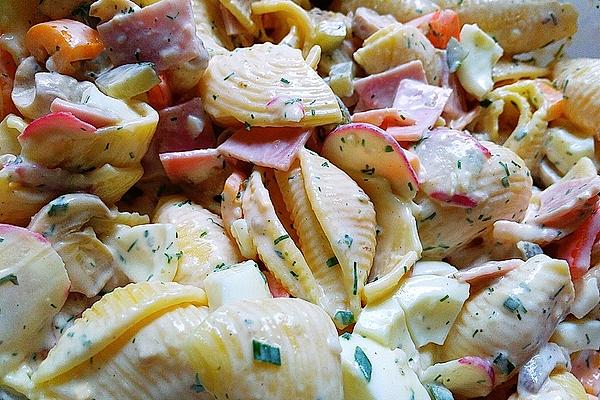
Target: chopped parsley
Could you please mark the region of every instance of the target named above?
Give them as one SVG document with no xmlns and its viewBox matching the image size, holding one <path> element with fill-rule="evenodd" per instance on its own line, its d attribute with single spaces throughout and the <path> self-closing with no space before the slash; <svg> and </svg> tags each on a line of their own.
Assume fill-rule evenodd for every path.
<svg viewBox="0 0 600 400">
<path fill-rule="evenodd" d="M 66 202 L 56 202 L 51 205 L 47 213 L 48 216 L 55 216 L 65 212 L 68 208 L 69 204 Z"/>
</svg>

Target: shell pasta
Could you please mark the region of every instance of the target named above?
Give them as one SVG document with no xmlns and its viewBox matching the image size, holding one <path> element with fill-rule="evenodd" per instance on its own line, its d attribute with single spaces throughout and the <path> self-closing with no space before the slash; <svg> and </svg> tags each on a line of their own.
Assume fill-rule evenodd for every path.
<svg viewBox="0 0 600 400">
<path fill-rule="evenodd" d="M 0 400 L 595 400 L 600 398 L 600 155 L 600 59 L 568 57 L 570 43 L 582 22 L 574 4 L 553 0 L 0 0 Z"/>
</svg>

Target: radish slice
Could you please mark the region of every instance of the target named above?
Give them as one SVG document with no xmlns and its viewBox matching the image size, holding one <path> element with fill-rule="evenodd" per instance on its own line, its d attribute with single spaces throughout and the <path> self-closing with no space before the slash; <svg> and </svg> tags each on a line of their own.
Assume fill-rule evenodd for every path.
<svg viewBox="0 0 600 400">
<path fill-rule="evenodd" d="M 415 172 L 402 148 L 389 134 L 373 125 L 364 123 L 351 123 L 337 128 L 326 138 L 323 147 L 323 155 L 339 167 L 346 171 L 352 171 L 354 176 L 359 174 L 365 178 L 379 176 L 389 180 L 394 192 L 400 195 L 411 198 L 415 196 L 419 183 Z"/>
</svg>

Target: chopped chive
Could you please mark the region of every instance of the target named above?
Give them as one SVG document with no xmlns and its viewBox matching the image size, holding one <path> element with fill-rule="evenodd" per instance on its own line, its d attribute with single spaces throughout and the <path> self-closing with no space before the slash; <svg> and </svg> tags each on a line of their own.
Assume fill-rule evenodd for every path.
<svg viewBox="0 0 600 400">
<path fill-rule="evenodd" d="M 348 325 L 356 321 L 353 313 L 351 311 L 343 310 L 338 310 L 335 315 L 334 319 L 340 322 L 344 325 Z"/>
<path fill-rule="evenodd" d="M 287 235 L 283 235 L 274 240 L 274 245 L 276 245 L 280 242 L 284 240 L 289 239 L 289 235 L 285 234 Z"/>
<path fill-rule="evenodd" d="M 253 354 L 254 360 L 280 366 L 281 362 L 280 350 L 278 346 L 273 345 L 253 339 L 252 343 L 253 349 Z"/>
<path fill-rule="evenodd" d="M 11 273 L 1 278 L 0 279 L 0 285 L 1 285 L 7 282 L 11 282 L 13 285 L 18 286 L 19 284 L 18 279 L 16 275 Z"/>
<path fill-rule="evenodd" d="M 372 373 L 372 365 L 369 359 L 362 349 L 358 346 L 356 346 L 354 354 L 354 358 L 367 382 L 370 382 Z"/>
<path fill-rule="evenodd" d="M 339 264 L 338 258 L 334 256 L 330 258 L 326 261 L 326 266 L 330 268 L 334 266 Z"/>
</svg>

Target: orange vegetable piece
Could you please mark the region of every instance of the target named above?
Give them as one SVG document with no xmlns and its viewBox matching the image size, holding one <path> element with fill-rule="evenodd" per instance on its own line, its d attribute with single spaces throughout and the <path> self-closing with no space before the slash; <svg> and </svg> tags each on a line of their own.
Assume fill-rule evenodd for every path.
<svg viewBox="0 0 600 400">
<path fill-rule="evenodd" d="M 416 27 L 422 31 L 430 41 L 434 47 L 441 49 L 445 49 L 451 37 L 453 37 L 458 40 L 460 35 L 461 25 L 458 14 L 452 10 L 440 10 L 420 17 L 408 22 L 407 24 Z"/>
<path fill-rule="evenodd" d="M 19 113 L 12 102 L 11 95 L 16 69 L 16 65 L 10 53 L 4 50 L 0 49 L 0 121 L 10 113 Z"/>
<path fill-rule="evenodd" d="M 565 100 L 562 92 L 554 88 L 548 81 L 537 79 L 534 84 L 540 89 L 544 96 L 544 101 L 548 108 L 548 120 L 551 121 L 556 119 L 563 115 L 564 108 L 565 104 Z"/>
<path fill-rule="evenodd" d="M 67 19 L 61 19 L 37 24 L 30 28 L 27 33 L 25 39 L 25 45 L 29 52 L 40 62 L 44 62 L 49 55 L 51 57 L 57 72 L 68 74 L 72 74 L 75 70 L 72 63 L 78 61 L 95 59 L 101 52 L 104 48 L 97 31 L 90 27 L 80 22 Z"/>
<path fill-rule="evenodd" d="M 173 103 L 173 97 L 172 92 L 162 73 L 160 75 L 161 82 L 155 86 L 150 89 L 147 93 L 147 99 L 149 104 L 156 110 L 161 110 L 172 105 Z"/>
</svg>

